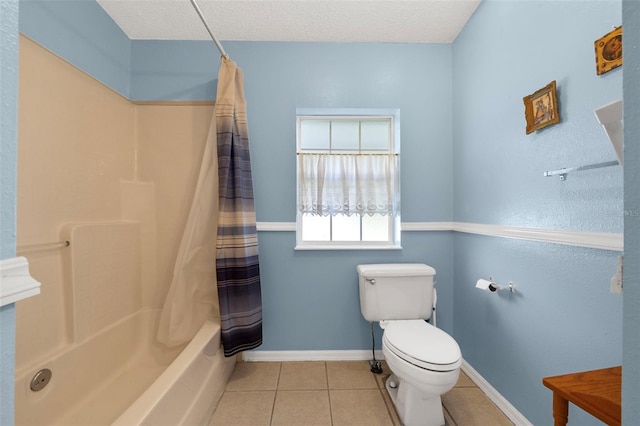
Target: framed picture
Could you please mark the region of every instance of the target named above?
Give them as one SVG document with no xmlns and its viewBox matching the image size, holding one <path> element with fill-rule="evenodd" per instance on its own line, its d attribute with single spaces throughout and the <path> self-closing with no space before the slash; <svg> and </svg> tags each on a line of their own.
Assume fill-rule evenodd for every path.
<svg viewBox="0 0 640 426">
<path fill-rule="evenodd" d="M 616 28 L 599 39 L 594 42 L 596 61 L 596 69 L 597 75 L 601 75 L 621 66 L 623 62 L 622 49 L 622 26 Z"/>
<path fill-rule="evenodd" d="M 560 118 L 557 102 L 556 89 L 556 81 L 554 80 L 546 86 L 530 95 L 524 97 L 523 100 L 525 107 L 526 129 L 526 135 L 535 131 L 559 122 Z"/>
</svg>

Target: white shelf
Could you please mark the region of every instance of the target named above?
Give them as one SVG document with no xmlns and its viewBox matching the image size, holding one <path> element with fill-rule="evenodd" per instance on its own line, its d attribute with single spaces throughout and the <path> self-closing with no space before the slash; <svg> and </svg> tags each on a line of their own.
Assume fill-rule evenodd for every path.
<svg viewBox="0 0 640 426">
<path fill-rule="evenodd" d="M 17 257 L 0 260 L 0 306 L 4 306 L 35 295 L 40 294 L 40 283 L 31 276 L 29 272 L 28 262 L 26 258 L 22 257 Z"/>
</svg>

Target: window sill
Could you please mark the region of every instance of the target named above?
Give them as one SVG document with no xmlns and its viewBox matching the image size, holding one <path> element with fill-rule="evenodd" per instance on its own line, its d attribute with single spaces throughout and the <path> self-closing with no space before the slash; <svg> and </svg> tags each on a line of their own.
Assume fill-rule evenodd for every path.
<svg viewBox="0 0 640 426">
<path fill-rule="evenodd" d="M 354 245 L 340 244 L 299 244 L 295 246 L 294 250 L 338 250 L 402 250 L 402 245 L 360 245 L 352 244 Z"/>
</svg>

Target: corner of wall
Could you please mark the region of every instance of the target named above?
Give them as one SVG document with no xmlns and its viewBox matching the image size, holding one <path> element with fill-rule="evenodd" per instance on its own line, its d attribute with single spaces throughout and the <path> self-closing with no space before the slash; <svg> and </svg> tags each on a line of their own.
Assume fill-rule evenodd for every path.
<svg viewBox="0 0 640 426">
<path fill-rule="evenodd" d="M 0 61 L 2 68 L 0 75 L 0 117 L 1 122 L 0 129 L 0 258 L 9 258 L 15 256 L 16 230 L 16 167 L 17 145 L 17 108 L 18 86 L 18 34 L 19 0 L 2 0 L 0 4 Z M 0 424 L 13 424 L 14 418 L 15 327 L 15 306 L 14 303 L 0 307 L 0 395 Z"/>
<path fill-rule="evenodd" d="M 640 267 L 636 260 L 625 264 L 624 274 L 623 339 L 623 384 L 622 395 L 623 401 L 622 414 L 623 424 L 640 424 L 640 365 L 640 336 L 637 326 L 640 322 Z M 640 204 L 640 196 L 637 189 L 640 185 L 640 123 L 637 119 L 640 113 L 640 46 L 633 42 L 624 44 L 624 72 L 623 76 L 624 94 L 624 113 L 625 117 L 624 136 L 625 144 L 624 148 L 625 166 L 624 174 L 625 196 L 625 213 L 638 211 Z M 626 214 L 624 223 L 625 241 L 625 258 L 630 259 L 638 259 L 640 252 L 639 237 L 640 233 L 640 217 L 636 214 Z M 631 41 L 640 39 L 640 3 L 632 0 L 622 1 L 624 38 Z"/>
<path fill-rule="evenodd" d="M 20 2 L 20 19 L 19 28 L 21 33 L 71 63 L 96 79 L 129 99 L 130 93 L 131 41 L 115 23 L 96 1 L 57 1 L 32 0 Z"/>
</svg>

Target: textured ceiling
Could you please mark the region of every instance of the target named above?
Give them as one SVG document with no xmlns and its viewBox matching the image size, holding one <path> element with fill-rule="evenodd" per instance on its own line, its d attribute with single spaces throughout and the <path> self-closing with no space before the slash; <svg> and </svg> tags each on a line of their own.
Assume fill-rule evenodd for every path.
<svg viewBox="0 0 640 426">
<path fill-rule="evenodd" d="M 479 0 L 271 0 L 196 0 L 215 36 L 220 40 L 277 41 L 444 43 L 452 43 L 479 4 Z M 204 40 L 210 38 L 189 0 L 96 0 L 130 39 L 197 40 Z"/>
</svg>

